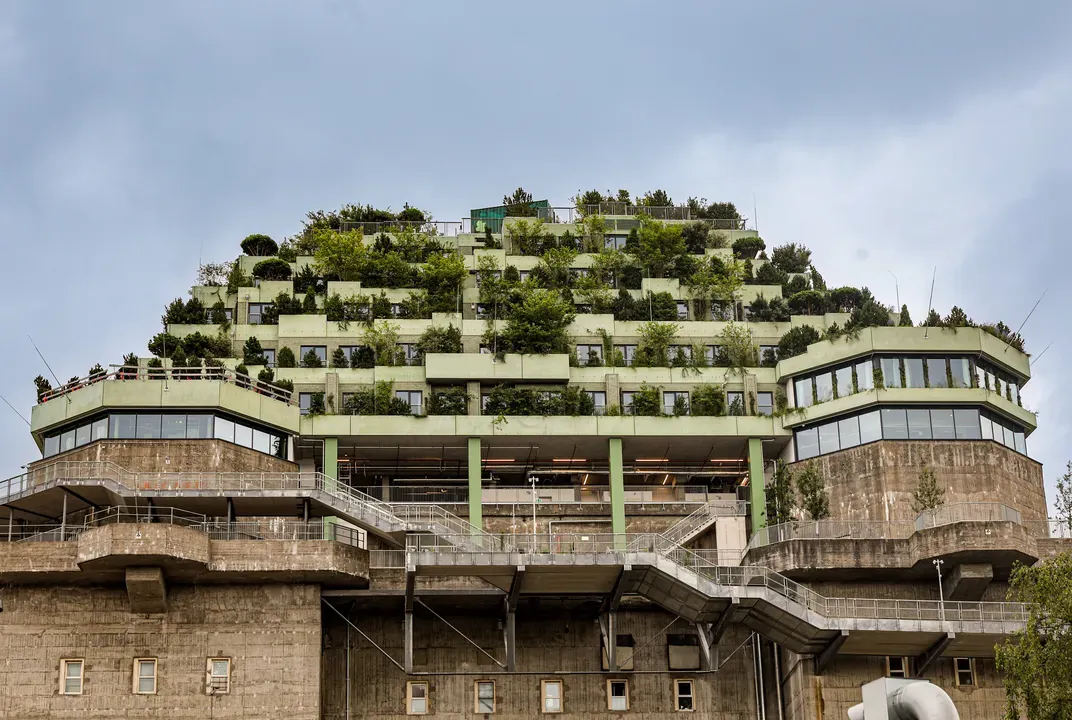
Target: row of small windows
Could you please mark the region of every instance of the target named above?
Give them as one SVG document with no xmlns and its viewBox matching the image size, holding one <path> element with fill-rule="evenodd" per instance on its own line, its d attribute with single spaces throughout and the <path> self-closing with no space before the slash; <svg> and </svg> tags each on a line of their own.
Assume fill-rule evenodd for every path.
<svg viewBox="0 0 1072 720">
<path fill-rule="evenodd" d="M 970 357 L 913 357 L 878 356 L 793 378 L 795 406 L 801 408 L 873 389 L 878 381 L 887 388 L 968 388 L 973 386 L 973 375 L 976 379 L 975 386 L 989 389 L 1004 395 L 1013 402 L 1020 403 L 1018 384 L 1014 378 Z"/>
<path fill-rule="evenodd" d="M 840 418 L 795 431 L 796 456 L 799 461 L 880 440 L 994 440 L 1022 454 L 1027 453 L 1024 430 L 1006 419 L 974 408 L 883 408 Z"/>
<path fill-rule="evenodd" d="M 85 658 L 70 658 L 61 660 L 60 664 L 59 695 L 83 695 L 85 687 Z M 210 695 L 229 694 L 231 689 L 231 658 L 207 658 L 206 663 L 205 692 Z M 156 658 L 134 658 L 132 670 L 132 693 L 138 695 L 152 695 L 157 693 L 157 678 L 158 662 Z"/>
<path fill-rule="evenodd" d="M 286 457 L 286 436 L 226 418 L 204 413 L 113 413 L 46 435 L 44 442 L 44 458 L 77 448 L 98 440 L 114 439 L 220 439 L 278 457 Z"/>
<path fill-rule="evenodd" d="M 421 681 L 407 682 L 406 695 L 406 711 L 408 715 L 425 715 L 431 713 L 430 683 Z M 564 686 L 562 680 L 541 680 L 540 685 L 541 709 L 542 714 L 556 714 L 564 712 Z M 492 680 L 478 680 L 473 683 L 474 713 L 487 715 L 497 713 L 496 681 Z M 606 684 L 606 711 L 625 712 L 630 709 L 629 679 L 607 679 Z M 686 712 L 695 711 L 694 681 L 687 679 L 674 679 L 673 684 L 676 710 Z"/>
<path fill-rule="evenodd" d="M 974 658 L 952 658 L 955 682 L 958 687 L 973 687 L 977 685 Z M 908 657 L 886 656 L 887 677 L 896 678 L 913 678 L 911 667 L 912 659 Z"/>
</svg>

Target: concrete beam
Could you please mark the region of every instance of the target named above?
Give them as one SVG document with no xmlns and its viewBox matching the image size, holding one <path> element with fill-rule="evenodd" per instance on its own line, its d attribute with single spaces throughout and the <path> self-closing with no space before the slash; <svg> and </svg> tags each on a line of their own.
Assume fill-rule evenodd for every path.
<svg viewBox="0 0 1072 720">
<path fill-rule="evenodd" d="M 600 630 L 607 656 L 608 672 L 617 672 L 618 670 L 616 647 L 616 613 L 610 612 L 600 615 L 598 619 Z"/>
<path fill-rule="evenodd" d="M 923 653 L 916 658 L 914 677 L 921 677 L 924 672 L 936 659 L 940 657 L 956 637 L 955 633 L 950 632 L 945 634 L 934 644 Z"/>
<path fill-rule="evenodd" d="M 516 672 L 516 614 L 511 610 L 506 615 L 504 623 L 504 638 L 506 654 L 506 671 L 511 672 Z"/>
<path fill-rule="evenodd" d="M 836 656 L 838 651 L 848 637 L 849 631 L 842 629 L 814 659 L 815 668 L 814 675 L 822 675 L 825 670 Z"/>
<path fill-rule="evenodd" d="M 752 530 L 753 535 L 766 525 L 766 507 L 763 447 L 761 438 L 749 438 L 748 443 L 749 486 Z"/>
<path fill-rule="evenodd" d="M 412 613 L 414 604 L 415 588 L 416 567 L 407 562 L 405 571 L 406 575 L 405 583 L 404 608 L 406 613 Z"/>
<path fill-rule="evenodd" d="M 166 594 L 166 586 L 162 569 L 158 567 L 127 567 L 125 574 L 125 580 L 131 612 L 138 613 L 163 613 L 167 611 Z"/>
<path fill-rule="evenodd" d="M 473 532 L 483 528 L 482 513 L 482 476 L 481 439 L 477 437 L 470 437 L 467 441 L 467 453 L 469 522 L 474 528 Z M 477 393 L 472 404 L 479 408 L 480 393 Z"/>
<path fill-rule="evenodd" d="M 706 669 L 714 671 L 716 662 L 713 652 L 719 643 L 739 605 L 740 601 L 738 597 L 732 597 L 728 606 L 720 614 L 714 623 L 694 623 L 699 640 L 701 651 Z"/>
<path fill-rule="evenodd" d="M 955 601 L 976 601 L 981 599 L 986 589 L 993 580 L 993 566 L 985 563 L 968 563 L 955 566 L 943 579 L 943 594 L 946 600 Z"/>
<path fill-rule="evenodd" d="M 516 609 L 525 575 L 525 565 L 517 565 L 506 602 L 507 613 L 513 613 Z"/>
<path fill-rule="evenodd" d="M 604 599 L 602 612 L 617 612 L 624 592 L 626 575 L 632 570 L 631 565 L 624 565 L 619 574 L 611 593 Z"/>
<path fill-rule="evenodd" d="M 624 550 L 626 546 L 623 457 L 621 438 L 608 438 L 609 477 L 612 523 L 612 531 L 615 537 L 615 549 Z"/>
<path fill-rule="evenodd" d="M 408 674 L 413 674 L 413 627 L 414 615 L 412 610 L 407 610 L 404 614 L 404 656 L 403 663 L 404 671 Z"/>
</svg>

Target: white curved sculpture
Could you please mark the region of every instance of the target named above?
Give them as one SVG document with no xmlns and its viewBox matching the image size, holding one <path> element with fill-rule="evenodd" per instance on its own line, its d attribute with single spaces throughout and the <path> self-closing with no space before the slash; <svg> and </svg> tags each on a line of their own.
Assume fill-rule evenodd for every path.
<svg viewBox="0 0 1072 720">
<path fill-rule="evenodd" d="M 959 714 L 952 700 L 945 691 L 926 680 L 884 678 L 864 685 L 862 689 L 864 702 L 849 709 L 848 714 L 850 720 L 959 720 Z"/>
</svg>

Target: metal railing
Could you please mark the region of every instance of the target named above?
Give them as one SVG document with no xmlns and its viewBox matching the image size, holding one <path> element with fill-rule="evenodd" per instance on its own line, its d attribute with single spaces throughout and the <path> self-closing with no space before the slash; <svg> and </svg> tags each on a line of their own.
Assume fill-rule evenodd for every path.
<svg viewBox="0 0 1072 720">
<path fill-rule="evenodd" d="M 747 511 L 748 503 L 744 501 L 715 501 L 706 503 L 689 515 L 663 531 L 662 536 L 676 545 L 680 545 L 695 536 L 713 523 L 720 517 L 744 516 Z"/>
<path fill-rule="evenodd" d="M 1034 537 L 1039 538 L 1066 539 L 1072 539 L 1072 518 L 1062 519 L 1052 519 L 1037 521 L 1026 521 L 1022 523 Z"/>
<path fill-rule="evenodd" d="M 968 503 L 952 504 L 918 514 L 916 521 L 848 521 L 832 520 L 810 521 L 794 521 L 767 526 L 754 533 L 745 551 L 792 540 L 873 539 L 907 539 L 920 530 L 964 522 L 1011 522 L 1022 525 L 1021 512 L 999 503 Z"/>
<path fill-rule="evenodd" d="M 734 512 L 723 513 L 745 515 L 747 502 L 726 499 L 726 493 L 714 493 L 700 485 L 659 486 L 627 486 L 622 496 L 626 505 L 665 504 L 669 503 L 695 505 L 707 503 L 736 508 Z M 355 486 L 357 490 L 385 503 L 420 503 L 454 505 L 467 504 L 469 499 L 468 486 L 459 484 L 425 485 L 398 484 L 390 485 Z M 610 487 L 602 485 L 545 486 L 541 483 L 536 490 L 538 504 L 610 504 Z M 532 488 L 527 486 L 483 487 L 481 498 L 484 505 L 532 505 Z"/>
<path fill-rule="evenodd" d="M 134 366 L 110 365 L 110 370 L 81 378 L 39 395 L 39 403 L 44 403 L 66 395 L 75 391 L 101 382 L 163 380 L 174 381 L 199 380 L 210 380 L 226 382 L 288 404 L 292 404 L 292 393 L 273 385 L 223 367 L 184 367 L 146 368 Z"/>
<path fill-rule="evenodd" d="M 369 565 L 370 569 L 405 569 L 406 550 L 369 550 Z"/>
</svg>

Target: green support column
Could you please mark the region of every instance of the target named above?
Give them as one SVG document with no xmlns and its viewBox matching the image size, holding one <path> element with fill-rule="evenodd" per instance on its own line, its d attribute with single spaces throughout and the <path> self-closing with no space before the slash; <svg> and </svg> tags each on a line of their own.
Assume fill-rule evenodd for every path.
<svg viewBox="0 0 1072 720">
<path fill-rule="evenodd" d="M 622 438 L 610 438 L 608 451 L 609 457 L 609 476 L 612 518 L 612 530 L 615 536 L 615 549 L 625 549 L 626 543 L 623 461 L 622 456 Z"/>
<path fill-rule="evenodd" d="M 752 534 L 756 533 L 766 525 L 766 511 L 764 465 L 762 441 L 760 438 L 749 438 L 748 445 L 749 479 L 751 511 Z"/>
<path fill-rule="evenodd" d="M 479 437 L 469 437 L 468 442 L 468 470 L 469 492 L 469 523 L 477 529 L 482 529 L 482 490 L 481 467 L 481 441 Z"/>
<path fill-rule="evenodd" d="M 338 477 L 338 438 L 325 438 L 324 441 L 323 474 L 327 477 L 326 485 L 329 486 L 325 489 L 333 490 Z"/>
</svg>

